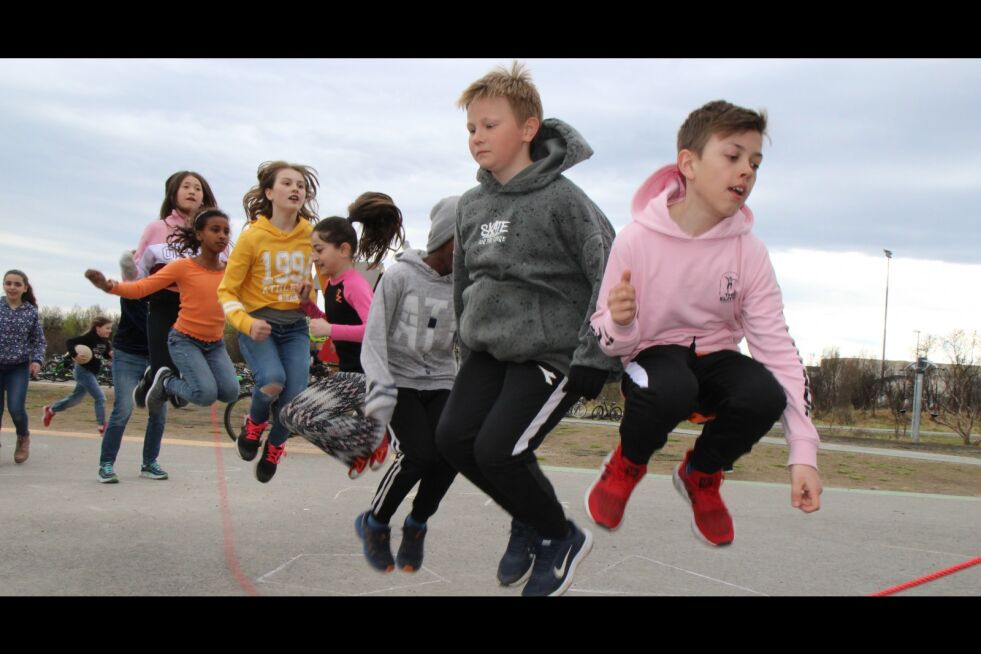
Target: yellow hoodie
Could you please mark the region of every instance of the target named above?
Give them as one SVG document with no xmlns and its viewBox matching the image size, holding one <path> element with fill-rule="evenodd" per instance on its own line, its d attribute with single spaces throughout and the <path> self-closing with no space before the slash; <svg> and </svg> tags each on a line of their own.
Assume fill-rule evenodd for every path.
<svg viewBox="0 0 981 654">
<path fill-rule="evenodd" d="M 300 284 L 309 277 L 312 261 L 311 234 L 313 225 L 301 217 L 291 231 L 285 232 L 273 226 L 267 217 L 260 215 L 241 235 L 229 257 L 222 282 L 218 288 L 218 298 L 227 319 L 237 330 L 248 335 L 255 320 L 249 314 L 259 309 L 267 307 L 280 310 L 298 309 L 300 302 L 298 291 Z"/>
</svg>

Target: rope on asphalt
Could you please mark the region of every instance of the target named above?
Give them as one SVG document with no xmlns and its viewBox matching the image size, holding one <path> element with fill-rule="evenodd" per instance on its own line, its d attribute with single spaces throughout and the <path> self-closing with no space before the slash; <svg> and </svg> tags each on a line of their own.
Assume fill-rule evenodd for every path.
<svg viewBox="0 0 981 654">
<path fill-rule="evenodd" d="M 222 520 L 225 561 L 229 571 L 238 584 L 247 595 L 258 596 L 262 595 L 256 588 L 248 576 L 244 574 L 239 565 L 235 549 L 234 538 L 234 532 L 228 498 L 228 493 L 223 460 L 223 454 L 221 430 L 219 426 L 216 408 L 214 403 L 211 407 L 212 431 L 215 444 L 216 468 Z"/>
<path fill-rule="evenodd" d="M 981 563 L 981 556 L 975 558 L 945 569 L 937 571 L 928 575 L 871 594 L 871 596 L 887 596 L 919 585 L 924 584 L 965 569 Z"/>
</svg>

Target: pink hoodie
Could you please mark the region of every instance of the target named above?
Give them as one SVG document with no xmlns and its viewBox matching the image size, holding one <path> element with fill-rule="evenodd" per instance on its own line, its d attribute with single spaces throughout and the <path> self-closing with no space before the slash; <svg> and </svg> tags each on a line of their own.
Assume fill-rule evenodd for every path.
<svg viewBox="0 0 981 654">
<path fill-rule="evenodd" d="M 748 205 L 697 238 L 687 234 L 671 219 L 667 207 L 685 197 L 685 181 L 675 164 L 660 169 L 642 184 L 632 202 L 633 221 L 616 235 L 591 323 L 599 338 L 602 351 L 611 356 L 619 356 L 625 365 L 648 347 L 660 345 L 690 346 L 694 338 L 698 353 L 707 353 L 725 349 L 736 350 L 745 335 L 751 354 L 775 376 L 787 394 L 787 407 L 781 419 L 790 449 L 789 464 L 805 464 L 815 467 L 819 437 L 809 417 L 809 386 L 804 367 L 784 320 L 782 296 L 764 243 L 750 233 L 754 218 Z M 631 324 L 622 326 L 615 324 L 606 306 L 610 288 L 621 282 L 622 273 L 629 269 L 637 300 L 637 316 Z"/>
</svg>

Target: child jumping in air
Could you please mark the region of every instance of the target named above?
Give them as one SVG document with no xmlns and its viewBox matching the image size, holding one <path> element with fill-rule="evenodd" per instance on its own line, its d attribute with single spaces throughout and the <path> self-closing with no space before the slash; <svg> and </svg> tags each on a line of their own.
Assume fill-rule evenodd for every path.
<svg viewBox="0 0 981 654">
<path fill-rule="evenodd" d="M 401 246 L 404 241 L 403 219 L 401 212 L 390 196 L 379 192 L 365 192 L 348 207 L 349 218 L 329 217 L 317 223 L 311 236 L 313 257 L 324 298 L 324 312 L 320 311 L 313 302 L 306 301 L 300 306 L 311 319 L 310 331 L 314 336 L 327 337 L 336 349 L 340 372 L 364 373 L 361 363 L 362 342 L 373 293 L 366 279 L 355 267 L 355 262 L 360 260 L 372 268 L 378 267 L 387 252 Z M 384 438 L 369 459 L 358 458 L 349 469 L 349 478 L 358 478 L 368 466 L 374 471 L 383 464 L 388 452 L 388 439 Z M 359 239 L 354 226 L 361 222 L 363 230 Z"/>
<path fill-rule="evenodd" d="M 750 232 L 755 219 L 746 202 L 756 183 L 766 125 L 766 115 L 717 100 L 691 112 L 678 133 L 677 162 L 660 169 L 642 184 L 632 202 L 633 221 L 616 236 L 592 322 L 602 351 L 621 358 L 626 370 L 621 384 L 626 403 L 619 444 L 584 497 L 588 514 L 598 525 L 613 530 L 620 525 L 629 496 L 646 473 L 647 462 L 677 424 L 696 413 L 709 421 L 674 473 L 674 486 L 693 509 L 693 532 L 705 543 L 719 547 L 734 542 L 734 524 L 720 494 L 724 468 L 746 453 L 781 417 L 790 449 L 789 462 L 792 506 L 808 513 L 820 509 L 821 481 L 815 464 L 819 438 L 809 416 L 810 403 L 807 376 L 784 319 L 781 293 L 765 245 Z M 745 336 L 753 359 L 740 353 L 738 345 Z"/>
<path fill-rule="evenodd" d="M 89 269 L 84 274 L 94 285 L 107 292 L 129 299 L 138 299 L 173 285 L 180 291 L 180 311 L 168 338 L 169 354 L 180 370 L 179 378 L 166 366 L 159 367 L 146 397 L 146 406 L 151 417 L 160 414 L 171 394 L 196 405 L 209 406 L 217 400 L 228 403 L 238 397 L 239 385 L 235 369 L 224 345 L 224 314 L 217 300 L 217 289 L 223 277 L 225 267 L 219 257 L 229 243 L 230 231 L 228 216 L 214 207 L 202 211 L 194 218 L 192 227 L 179 228 L 168 240 L 179 254 L 198 252 L 196 256 L 178 258 L 148 277 L 135 282 L 118 282 L 106 279 L 101 272 Z"/>
<path fill-rule="evenodd" d="M 469 86 L 458 102 L 466 110 L 470 152 L 479 166 L 478 185 L 459 199 L 453 268 L 455 308 L 463 361 L 437 430 L 437 446 L 450 463 L 512 516 L 511 538 L 498 567 L 498 581 L 505 586 L 527 580 L 522 595 L 560 595 L 572 584 L 575 570 L 592 548 L 592 535 L 568 520 L 553 488 L 539 466 L 534 452 L 579 397 L 597 397 L 606 381 L 620 370 L 619 362 L 602 353 L 588 323 L 596 301 L 614 230 L 600 209 L 561 173 L 592 155 L 591 148 L 577 131 L 557 119 L 544 120 L 540 97 L 527 72 L 517 62 L 510 71 L 497 69 Z"/>
<path fill-rule="evenodd" d="M 370 508 L 356 518 L 356 532 L 362 540 L 365 558 L 373 568 L 387 573 L 396 566 L 407 572 L 416 572 L 422 567 L 428 519 L 435 513 L 457 472 L 436 450 L 435 431 L 452 387 L 457 368 L 453 352 L 455 321 L 453 309 L 453 238 L 458 196 L 442 199 L 431 211 L 431 227 L 426 250 L 404 250 L 381 279 L 369 314 L 361 355 L 367 383 L 365 414 L 383 430 L 387 427 L 397 456 L 381 481 Z M 396 510 L 417 482 L 420 486 L 402 528 L 402 540 L 395 559 L 391 554 L 389 521 Z"/>
<path fill-rule="evenodd" d="M 263 484 L 271 480 L 285 451 L 289 433 L 278 417 L 279 409 L 305 389 L 308 383 L 310 364 L 308 322 L 300 307 L 300 285 L 310 277 L 312 222 L 316 221 L 317 172 L 306 166 L 279 161 L 262 163 L 257 170 L 257 183 L 242 199 L 248 223 L 230 256 L 218 296 L 228 321 L 239 331 L 240 349 L 256 380 L 250 410 L 237 440 L 237 450 L 242 460 L 251 461 L 263 450 L 255 469 L 255 477 Z M 267 440 L 263 440 L 263 432 L 271 425 Z"/>
</svg>

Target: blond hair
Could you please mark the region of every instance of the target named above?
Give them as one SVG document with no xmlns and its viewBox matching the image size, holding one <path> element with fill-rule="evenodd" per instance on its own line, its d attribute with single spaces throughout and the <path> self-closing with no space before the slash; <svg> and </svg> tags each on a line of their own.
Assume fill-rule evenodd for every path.
<svg viewBox="0 0 981 654">
<path fill-rule="evenodd" d="M 530 72 L 526 66 L 514 61 L 509 72 L 504 66 L 499 66 L 478 80 L 470 84 L 460 97 L 457 104 L 462 109 L 466 110 L 473 101 L 484 98 L 504 97 L 508 102 L 520 126 L 529 118 L 533 117 L 541 121 L 543 117 L 542 103 L 537 89 L 532 81 Z"/>
</svg>

